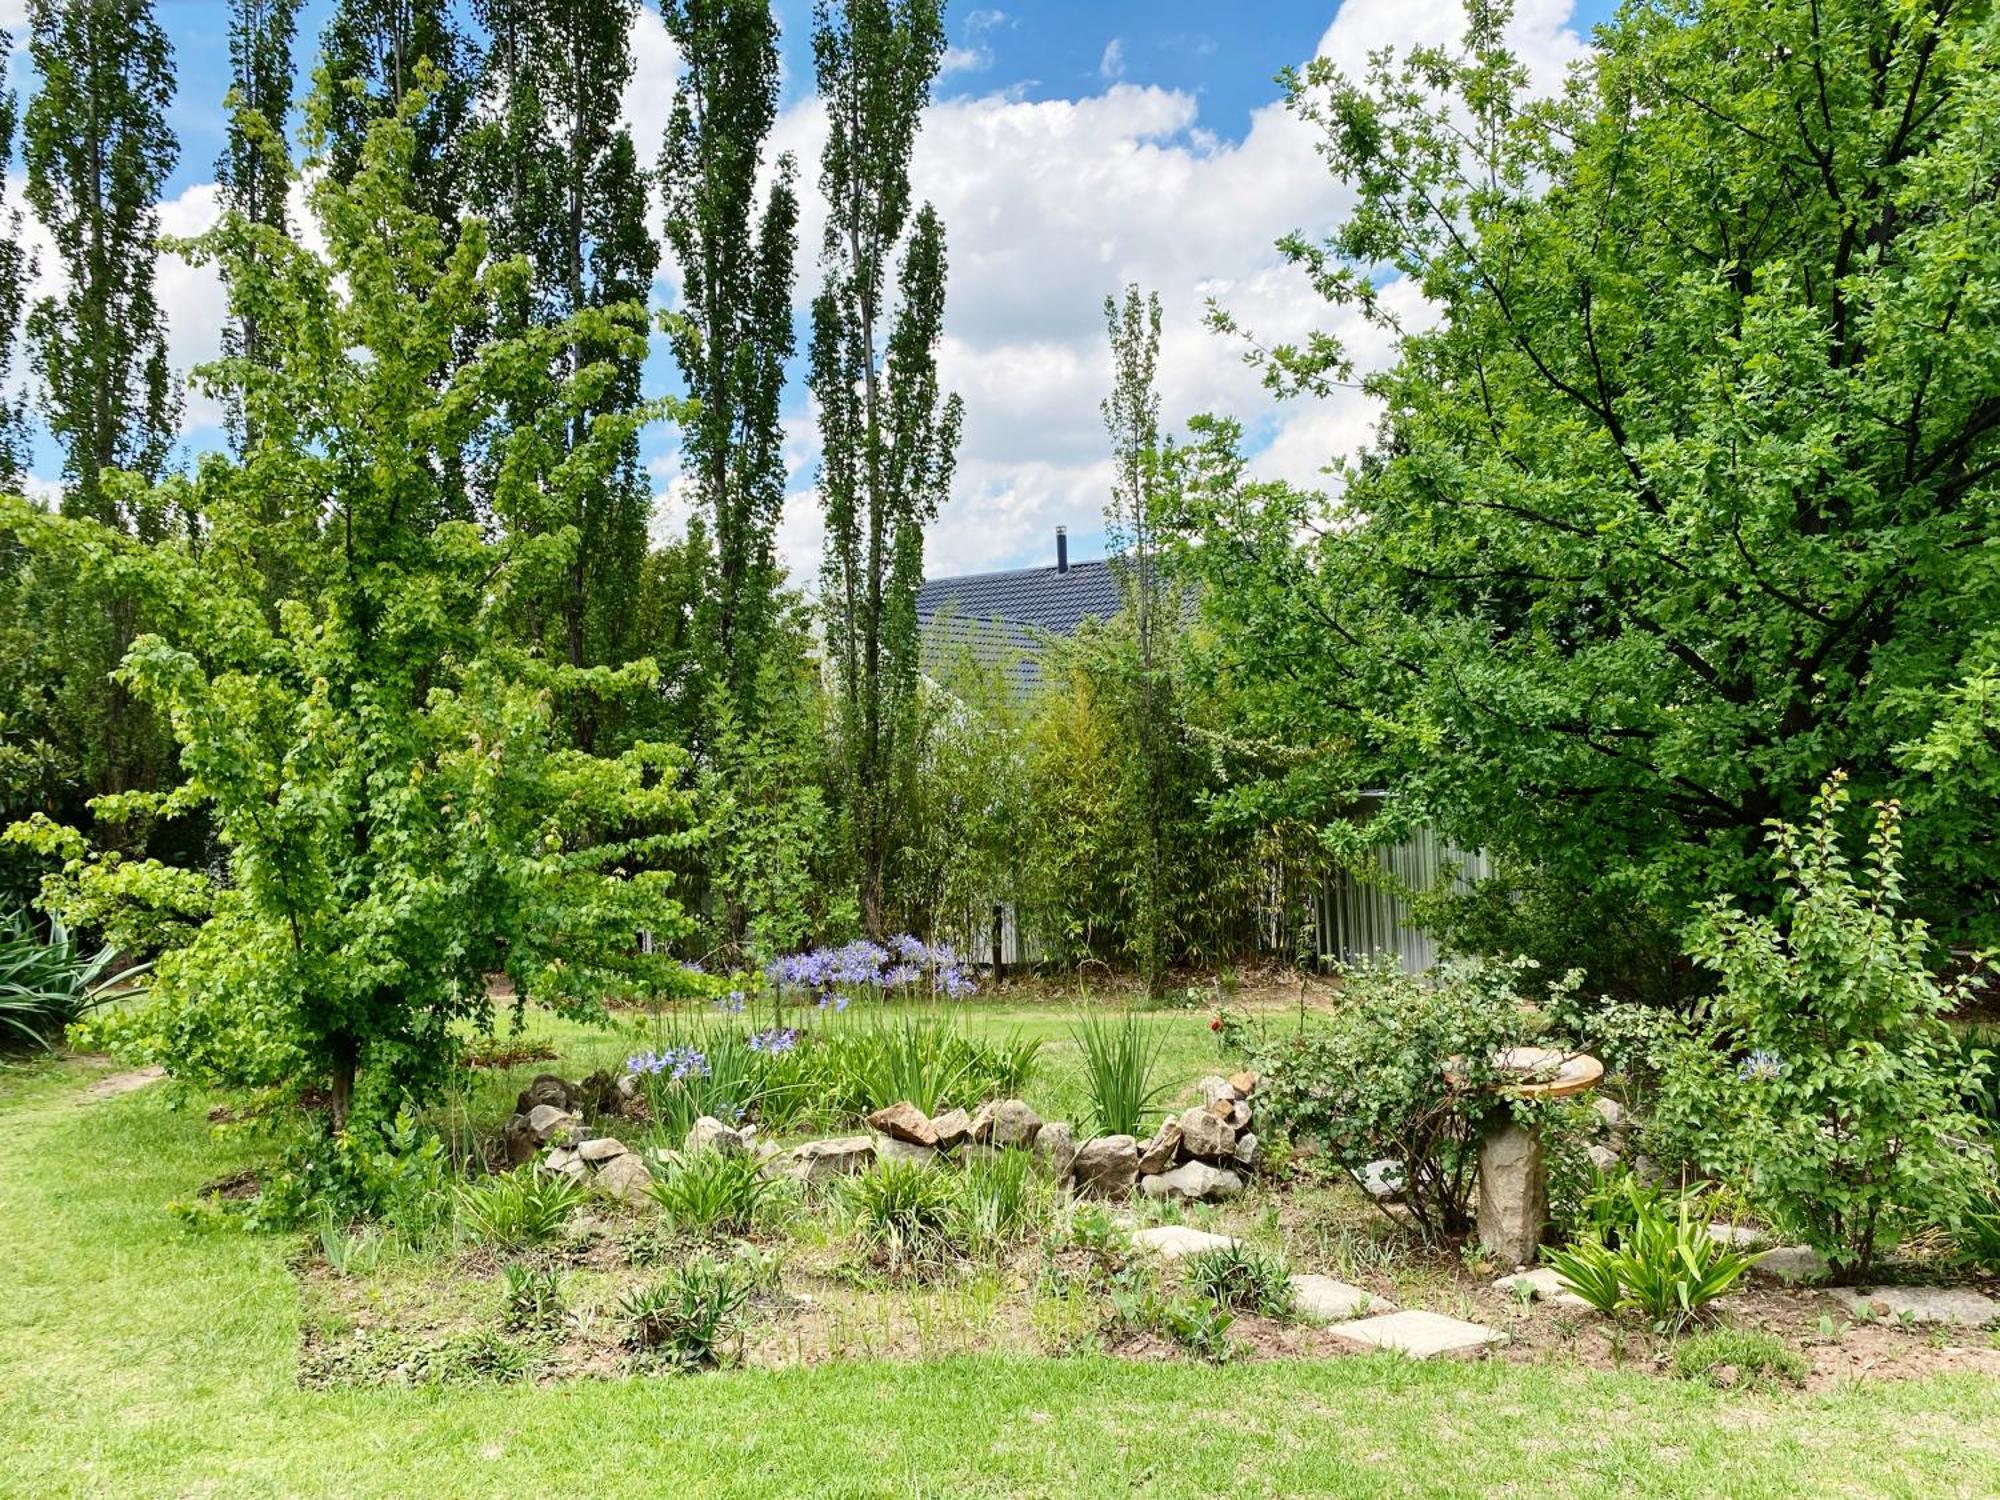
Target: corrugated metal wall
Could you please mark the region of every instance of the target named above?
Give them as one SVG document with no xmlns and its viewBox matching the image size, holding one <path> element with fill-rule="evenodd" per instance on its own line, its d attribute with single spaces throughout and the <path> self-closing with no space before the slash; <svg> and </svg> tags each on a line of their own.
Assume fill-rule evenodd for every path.
<svg viewBox="0 0 2000 1500">
<path fill-rule="evenodd" d="M 1425 829 L 1403 842 L 1374 849 L 1371 866 L 1362 871 L 1340 870 L 1323 886 L 1316 904 L 1318 951 L 1325 960 L 1344 963 L 1363 962 L 1380 955 L 1394 955 L 1408 972 L 1419 974 L 1437 961 L 1437 940 L 1414 923 L 1409 896 L 1428 892 L 1447 876 L 1459 891 L 1492 874 L 1491 860 L 1483 851 L 1464 851 L 1453 847 Z"/>
<path fill-rule="evenodd" d="M 1411 974 L 1425 971 L 1437 961 L 1437 945 L 1433 936 L 1416 925 L 1410 909 L 1410 895 L 1429 891 L 1449 872 L 1455 889 L 1491 875 L 1492 865 L 1486 853 L 1458 850 L 1424 829 L 1403 842 L 1375 849 L 1369 869 L 1362 872 L 1336 871 L 1310 899 L 1315 950 L 1325 962 L 1363 962 L 1380 955 L 1394 955 Z M 1287 930 L 1292 923 L 1281 872 L 1273 868 L 1262 935 L 1269 953 L 1295 955 L 1300 951 Z M 966 959 L 987 965 L 992 960 L 991 905 L 968 913 L 950 938 Z M 1009 966 L 1037 964 L 1047 955 L 1033 931 L 1024 931 L 1011 904 L 1003 907 L 1002 950 Z"/>
</svg>

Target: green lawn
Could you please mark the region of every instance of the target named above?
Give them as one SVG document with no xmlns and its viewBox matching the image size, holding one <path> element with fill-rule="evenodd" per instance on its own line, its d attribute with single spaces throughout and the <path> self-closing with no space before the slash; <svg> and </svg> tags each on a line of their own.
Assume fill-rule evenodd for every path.
<svg viewBox="0 0 2000 1500">
<path fill-rule="evenodd" d="M 1416 1366 L 1388 1357 L 1226 1367 L 1010 1358 L 597 1381 L 562 1386 L 301 1393 L 293 1381 L 298 1305 L 283 1239 L 184 1231 L 162 1207 L 238 1163 L 243 1146 L 214 1138 L 198 1110 L 174 1111 L 160 1088 L 110 1099 L 85 1099 L 91 1069 L 73 1062 L 0 1071 L 0 1492 L 9 1495 L 581 1495 L 622 1494 L 880 1496 L 1135 1494 L 1180 1495 L 1989 1495 L 2000 1491 L 1999 1384 L 1974 1378 L 1863 1386 L 1829 1395 L 1725 1394 L 1652 1376 L 1489 1364 Z"/>
</svg>

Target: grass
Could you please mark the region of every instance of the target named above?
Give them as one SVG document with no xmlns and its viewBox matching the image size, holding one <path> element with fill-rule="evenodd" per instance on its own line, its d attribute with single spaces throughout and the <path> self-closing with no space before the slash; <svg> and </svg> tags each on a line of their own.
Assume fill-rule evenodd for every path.
<svg viewBox="0 0 2000 1500">
<path fill-rule="evenodd" d="M 10 1295 L 0 1301 L 0 1495 L 467 1496 L 605 1492 L 665 1484 L 693 1496 L 1208 1495 L 1446 1496 L 1468 1494 L 1982 1495 L 2000 1492 L 2000 1455 L 1989 1417 L 2000 1383 L 1975 1377 L 1858 1384 L 1822 1396 L 1775 1390 L 1722 1393 L 1695 1382 L 1496 1362 L 1418 1366 L 1383 1357 L 1292 1363 L 1122 1363 L 1102 1358 L 963 1357 L 922 1367 L 863 1361 L 779 1370 L 595 1380 L 554 1387 L 489 1384 L 312 1392 L 296 1385 L 300 1298 L 286 1262 L 295 1240 L 183 1229 L 163 1205 L 255 1160 L 245 1137 L 215 1138 L 196 1107 L 174 1110 L 163 1089 L 89 1101 L 82 1092 L 96 1071 L 74 1060 L 0 1069 L 0 1255 Z M 1174 1077 L 1214 1067 L 1202 1019 L 1161 1017 L 1196 1034 L 1172 1042 Z"/>
</svg>

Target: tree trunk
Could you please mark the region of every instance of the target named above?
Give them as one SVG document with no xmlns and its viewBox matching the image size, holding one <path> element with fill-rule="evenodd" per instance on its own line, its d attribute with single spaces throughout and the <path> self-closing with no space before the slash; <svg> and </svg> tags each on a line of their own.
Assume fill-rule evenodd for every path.
<svg viewBox="0 0 2000 1500">
<path fill-rule="evenodd" d="M 352 1105 L 358 1071 L 358 1046 L 351 1034 L 339 1033 L 329 1040 L 332 1069 L 331 1110 L 333 1130 L 337 1135 L 345 1131 Z"/>
</svg>

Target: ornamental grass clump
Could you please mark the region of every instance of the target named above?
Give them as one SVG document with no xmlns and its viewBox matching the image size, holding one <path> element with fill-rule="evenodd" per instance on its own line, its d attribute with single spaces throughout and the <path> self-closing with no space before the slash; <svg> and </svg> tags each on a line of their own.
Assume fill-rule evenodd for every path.
<svg viewBox="0 0 2000 1500">
<path fill-rule="evenodd" d="M 687 1372 L 715 1366 L 721 1362 L 721 1346 L 737 1326 L 740 1312 L 754 1289 L 754 1280 L 742 1266 L 703 1254 L 648 1285 L 626 1291 L 619 1302 L 627 1344 L 643 1356 Z"/>
<path fill-rule="evenodd" d="M 564 1176 L 541 1172 L 532 1163 L 460 1188 L 457 1200 L 460 1222 L 475 1239 L 504 1248 L 525 1248 L 555 1239 L 587 1196 L 585 1188 Z"/>
<path fill-rule="evenodd" d="M 1886 1239 L 1958 1218 L 1981 1186 L 1980 1123 L 1964 1106 L 1963 1055 L 1948 1021 L 1983 977 L 1984 964 L 1943 983 L 1930 967 L 1938 946 L 1923 921 L 1904 917 L 1899 809 L 1882 803 L 1858 875 L 1842 848 L 1839 824 L 1848 794 L 1838 774 L 1824 785 L 1809 825 L 1770 824 L 1779 885 L 1775 912 L 1751 915 L 1726 898 L 1711 904 L 1693 930 L 1691 956 L 1721 978 L 1706 1028 L 1667 1073 L 1663 1104 L 1673 1115 L 1700 1122 L 1704 1163 L 1747 1188 L 1756 1204 L 1783 1232 L 1803 1239 L 1846 1280 L 1867 1281 Z"/>
<path fill-rule="evenodd" d="M 1223 1308 L 1278 1319 L 1290 1317 L 1297 1301 L 1284 1258 L 1237 1243 L 1197 1253 L 1185 1259 L 1188 1287 Z"/>
<path fill-rule="evenodd" d="M 691 1233 L 748 1234 L 774 1188 L 773 1180 L 762 1172 L 758 1160 L 747 1153 L 704 1150 L 691 1153 L 670 1168 L 648 1191 L 674 1229 Z"/>
<path fill-rule="evenodd" d="M 1115 1017 L 1085 1012 L 1071 1032 L 1083 1057 L 1085 1081 L 1097 1134 L 1142 1136 L 1145 1113 L 1171 1085 L 1157 1077 L 1158 1063 L 1167 1036 L 1164 1028 L 1148 1025 L 1138 1013 L 1128 1010 Z"/>
</svg>

